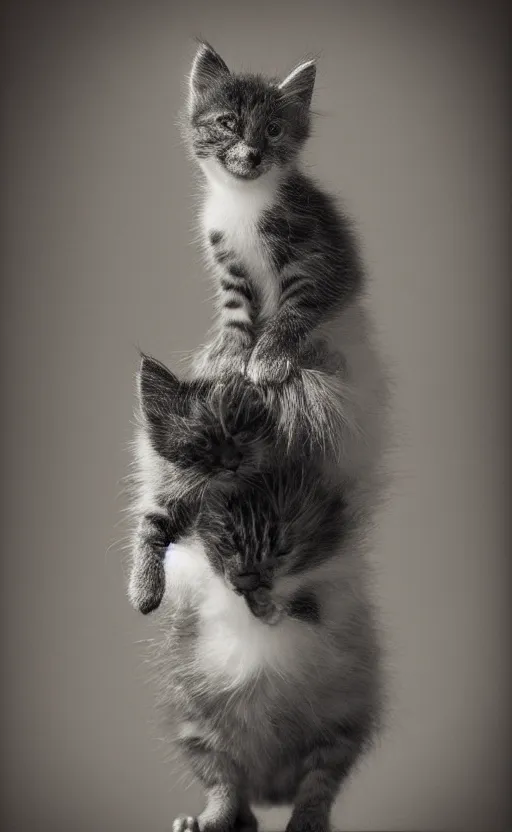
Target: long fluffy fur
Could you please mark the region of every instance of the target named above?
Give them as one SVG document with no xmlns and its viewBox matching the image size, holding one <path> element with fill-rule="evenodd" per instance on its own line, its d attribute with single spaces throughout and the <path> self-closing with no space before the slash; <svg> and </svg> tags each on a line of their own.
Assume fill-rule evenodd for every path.
<svg viewBox="0 0 512 832">
<path fill-rule="evenodd" d="M 172 723 L 178 746 L 206 790 L 207 806 L 199 818 L 177 818 L 173 832 L 230 832 L 257 827 L 249 805 L 295 803 L 287 832 L 325 832 L 336 793 L 376 735 L 382 713 L 381 654 L 364 559 L 369 530 L 383 491 L 382 455 L 386 445 L 387 384 L 362 296 L 364 274 L 350 222 L 327 195 L 297 169 L 298 154 L 309 134 L 309 107 L 315 75 L 314 61 L 303 62 L 281 82 L 256 76 L 234 76 L 210 45 L 202 43 L 193 63 L 185 128 L 192 151 L 206 174 L 208 190 L 202 218 L 207 254 L 218 281 L 217 316 L 209 342 L 195 356 L 189 381 L 179 380 L 162 365 L 147 359 L 139 374 L 139 517 L 130 589 L 131 602 L 145 613 L 157 608 L 162 634 L 154 658 L 161 707 Z M 275 134 L 276 111 L 288 124 L 282 141 L 270 139 L 269 124 Z M 264 125 L 268 141 L 257 143 Z"/>
<path fill-rule="evenodd" d="M 245 374 L 261 385 L 289 447 L 307 442 L 313 450 L 340 455 L 340 438 L 355 427 L 351 414 L 352 379 L 346 372 L 346 338 L 332 338 L 341 332 L 339 324 L 353 306 L 359 308 L 365 284 L 365 272 L 352 222 L 337 202 L 300 170 L 300 152 L 310 133 L 310 103 L 315 77 L 314 61 L 304 61 L 281 82 L 259 76 L 233 74 L 207 43 L 199 48 L 191 75 L 189 105 L 182 124 L 188 147 L 205 174 L 200 222 L 207 263 L 215 278 L 217 311 L 208 343 L 193 357 L 192 372 L 195 377 L 221 380 L 234 372 Z M 257 147 L 260 163 L 255 170 L 248 162 L 234 161 L 230 154 L 254 151 Z M 264 138 L 264 130 L 276 119 L 285 129 L 277 141 Z M 228 119 L 230 128 L 219 127 L 218 119 Z"/>
</svg>

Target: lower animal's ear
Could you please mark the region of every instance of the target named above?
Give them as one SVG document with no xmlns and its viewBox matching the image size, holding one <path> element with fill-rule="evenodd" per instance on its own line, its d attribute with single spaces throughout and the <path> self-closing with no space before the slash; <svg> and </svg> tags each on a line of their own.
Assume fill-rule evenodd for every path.
<svg viewBox="0 0 512 832">
<path fill-rule="evenodd" d="M 176 414 L 180 407 L 184 392 L 180 381 L 165 365 L 150 357 L 142 354 L 138 377 L 138 393 L 140 406 L 145 417 L 151 422 L 160 421 L 167 415 Z"/>
</svg>

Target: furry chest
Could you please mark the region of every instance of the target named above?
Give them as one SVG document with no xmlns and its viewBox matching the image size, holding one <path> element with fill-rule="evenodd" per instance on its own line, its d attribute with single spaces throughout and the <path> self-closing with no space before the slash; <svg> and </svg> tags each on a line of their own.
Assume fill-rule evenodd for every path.
<svg viewBox="0 0 512 832">
<path fill-rule="evenodd" d="M 314 648 L 315 635 L 310 628 L 286 616 L 277 626 L 271 626 L 256 618 L 250 611 L 244 599 L 235 593 L 211 567 L 199 541 L 188 539 L 171 547 L 166 560 L 167 600 L 174 616 L 187 615 L 192 611 L 196 622 L 193 648 L 182 659 L 189 664 L 192 671 L 211 681 L 212 687 L 219 686 L 233 691 L 255 680 L 259 675 L 285 677 L 293 684 L 299 684 L 308 670 L 304 664 L 304 657 L 315 655 Z"/>
<path fill-rule="evenodd" d="M 203 227 L 207 240 L 211 239 L 210 235 L 214 234 L 221 235 L 217 250 L 222 252 L 223 257 L 228 257 L 247 272 L 249 281 L 254 285 L 261 299 L 261 308 L 260 313 L 264 318 L 270 316 L 277 308 L 279 296 L 279 281 L 259 229 L 259 223 L 264 206 L 257 200 L 252 200 L 244 195 L 230 195 L 228 199 L 222 194 L 213 194 L 205 203 L 202 219 Z M 216 252 L 211 252 L 214 263 Z"/>
</svg>

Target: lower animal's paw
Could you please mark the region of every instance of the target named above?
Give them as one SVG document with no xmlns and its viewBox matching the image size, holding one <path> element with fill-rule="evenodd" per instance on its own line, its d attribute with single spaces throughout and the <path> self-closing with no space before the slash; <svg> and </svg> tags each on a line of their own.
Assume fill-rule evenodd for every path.
<svg viewBox="0 0 512 832">
<path fill-rule="evenodd" d="M 266 624 L 273 625 L 277 624 L 281 619 L 284 613 L 284 609 L 281 604 L 274 600 L 267 589 L 260 588 L 247 595 L 247 602 L 252 613 Z"/>
<path fill-rule="evenodd" d="M 332 832 L 330 827 L 319 822 L 311 821 L 309 819 L 302 821 L 291 821 L 286 828 L 285 832 Z"/>
<path fill-rule="evenodd" d="M 189 816 L 180 816 L 173 821 L 172 832 L 236 832 L 242 832 L 242 828 L 222 817 L 214 820 L 211 818 L 206 819 Z M 246 832 L 257 832 L 257 823 L 255 818 L 256 825 L 247 828 Z"/>
<path fill-rule="evenodd" d="M 172 826 L 172 832 L 200 832 L 199 824 L 197 818 L 190 816 L 183 816 L 175 819 Z"/>
<path fill-rule="evenodd" d="M 285 832 L 332 832 L 330 822 L 323 817 L 318 817 L 316 813 L 309 811 L 302 811 L 295 809 L 287 826 Z"/>
<path fill-rule="evenodd" d="M 295 363 L 290 355 L 273 347 L 262 344 L 258 344 L 253 351 L 247 366 L 247 374 L 252 381 L 257 384 L 280 384 L 286 381 L 293 372 L 295 368 Z"/>
<path fill-rule="evenodd" d="M 128 592 L 130 600 L 133 606 L 143 614 L 146 615 L 158 608 L 163 598 L 165 590 L 165 572 L 163 563 L 155 558 L 148 561 L 138 562 L 134 563 L 130 577 Z"/>
<path fill-rule="evenodd" d="M 284 611 L 282 606 L 276 603 L 271 602 L 266 609 L 261 619 L 266 623 L 272 626 L 278 624 L 281 620 L 283 616 Z"/>
</svg>

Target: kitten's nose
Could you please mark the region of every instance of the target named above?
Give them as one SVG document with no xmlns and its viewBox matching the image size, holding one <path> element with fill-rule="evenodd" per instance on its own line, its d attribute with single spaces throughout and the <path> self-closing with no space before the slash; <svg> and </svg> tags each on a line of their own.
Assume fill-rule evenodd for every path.
<svg viewBox="0 0 512 832">
<path fill-rule="evenodd" d="M 247 160 L 251 165 L 254 168 L 259 166 L 261 162 L 261 152 L 254 150 L 250 150 L 247 154 Z"/>
<path fill-rule="evenodd" d="M 256 572 L 249 572 L 247 573 L 239 573 L 233 577 L 233 584 L 240 593 L 253 592 L 261 587 L 261 576 Z"/>
</svg>

